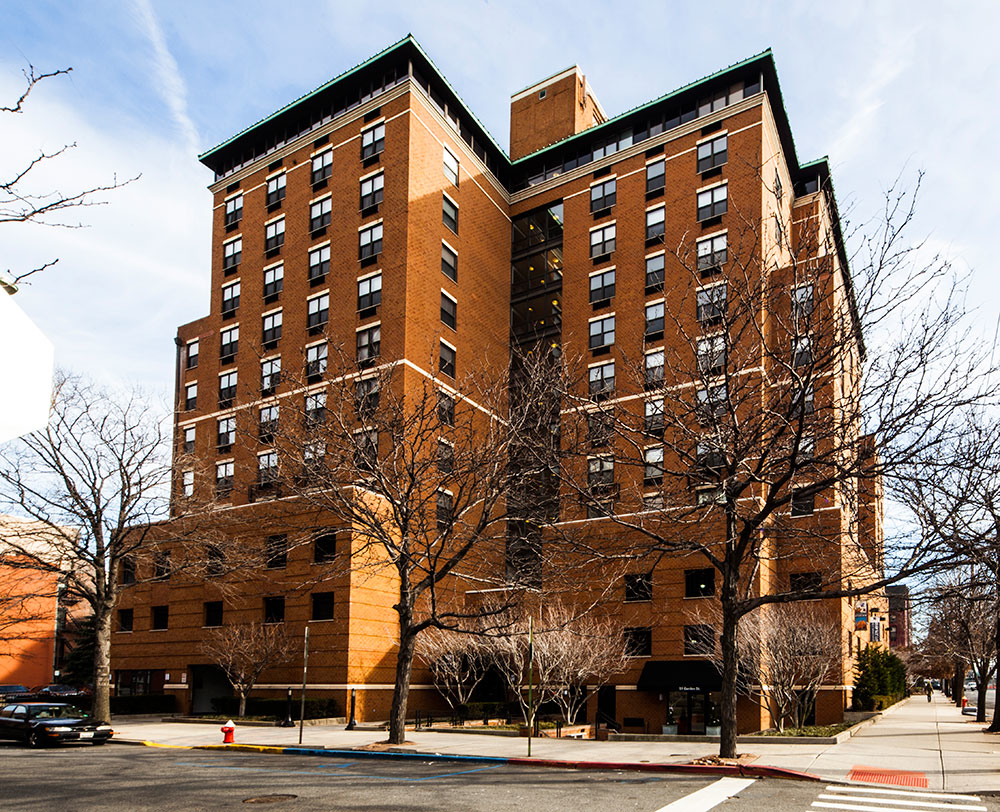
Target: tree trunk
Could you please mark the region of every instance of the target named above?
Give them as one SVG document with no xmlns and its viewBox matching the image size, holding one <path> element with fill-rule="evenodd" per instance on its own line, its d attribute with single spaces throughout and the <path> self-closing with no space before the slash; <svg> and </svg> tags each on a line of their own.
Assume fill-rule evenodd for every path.
<svg viewBox="0 0 1000 812">
<path fill-rule="evenodd" d="M 110 707 L 110 654 L 111 632 L 111 614 L 108 610 L 95 615 L 94 632 L 95 636 L 94 657 L 94 688 L 92 713 L 95 720 L 109 722 L 111 718 Z"/>
<path fill-rule="evenodd" d="M 1000 657 L 1000 602 L 999 600 L 994 610 L 994 634 L 995 650 Z M 995 696 L 993 716 L 991 723 L 986 730 L 990 732 L 1000 732 L 1000 703 Z M 1000 681 L 1000 668 L 997 668 L 995 674 L 999 683 Z M 1000 578 L 997 585 L 1000 588 Z M 996 580 L 996 574 L 994 576 Z"/>
<path fill-rule="evenodd" d="M 246 714 L 246 696 L 247 692 L 243 690 L 239 690 L 238 693 L 239 698 L 238 711 L 238 717 L 243 718 Z"/>
<path fill-rule="evenodd" d="M 988 678 L 977 683 L 977 705 L 976 722 L 986 722 L 986 697 L 989 679 Z"/>
<path fill-rule="evenodd" d="M 721 691 L 719 712 L 721 727 L 719 754 L 721 758 L 735 758 L 737 754 L 737 636 L 739 617 L 723 602 L 723 625 L 720 641 L 722 660 Z"/>
<path fill-rule="evenodd" d="M 962 660 L 956 660 L 954 663 L 953 688 L 953 699 L 957 707 L 961 707 L 964 694 L 965 664 Z"/>
<path fill-rule="evenodd" d="M 415 650 L 416 635 L 411 631 L 408 617 L 400 613 L 400 643 L 397 658 L 394 689 L 390 716 L 389 735 L 388 740 L 390 744 L 403 744 L 405 740 L 405 724 L 412 667 Z"/>
</svg>

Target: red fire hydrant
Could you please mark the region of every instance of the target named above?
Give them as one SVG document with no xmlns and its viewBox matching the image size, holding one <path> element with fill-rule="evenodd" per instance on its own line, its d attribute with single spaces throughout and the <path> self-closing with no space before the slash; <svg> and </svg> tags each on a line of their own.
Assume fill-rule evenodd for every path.
<svg viewBox="0 0 1000 812">
<path fill-rule="evenodd" d="M 224 735 L 223 742 L 225 744 L 234 743 L 234 737 L 235 725 L 231 719 L 220 728 Z"/>
<path fill-rule="evenodd" d="M 968 703 L 968 699 L 964 696 L 962 699 L 962 709 L 966 708 Z"/>
</svg>

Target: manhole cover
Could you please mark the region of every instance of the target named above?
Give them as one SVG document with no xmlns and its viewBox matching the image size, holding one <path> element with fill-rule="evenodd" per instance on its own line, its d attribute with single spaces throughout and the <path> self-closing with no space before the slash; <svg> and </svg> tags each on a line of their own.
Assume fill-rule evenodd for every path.
<svg viewBox="0 0 1000 812">
<path fill-rule="evenodd" d="M 293 794 L 271 794 L 267 795 L 257 796 L 244 799 L 242 803 L 249 804 L 260 804 L 279 803 L 285 801 L 297 799 L 297 795 Z"/>
</svg>

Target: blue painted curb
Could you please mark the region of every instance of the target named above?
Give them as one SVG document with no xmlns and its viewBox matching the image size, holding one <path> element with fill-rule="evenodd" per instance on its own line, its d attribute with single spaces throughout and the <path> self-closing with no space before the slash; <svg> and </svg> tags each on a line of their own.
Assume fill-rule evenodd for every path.
<svg viewBox="0 0 1000 812">
<path fill-rule="evenodd" d="M 470 763 L 485 763 L 501 765 L 509 763 L 510 758 L 500 757 L 477 756 L 408 752 L 376 751 L 341 749 L 293 747 L 278 748 L 282 754 L 297 755 L 313 755 L 359 759 L 367 758 L 376 759 L 382 759 L 452 761 Z"/>
</svg>

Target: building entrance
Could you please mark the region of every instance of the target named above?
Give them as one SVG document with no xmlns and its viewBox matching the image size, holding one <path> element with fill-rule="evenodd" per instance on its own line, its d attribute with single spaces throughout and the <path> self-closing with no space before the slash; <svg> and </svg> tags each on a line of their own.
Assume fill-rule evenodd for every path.
<svg viewBox="0 0 1000 812">
<path fill-rule="evenodd" d="M 191 672 L 191 714 L 206 714 L 218 712 L 213 703 L 214 699 L 228 698 L 233 696 L 232 687 L 221 668 L 213 665 L 194 665 L 189 667 Z"/>
</svg>

